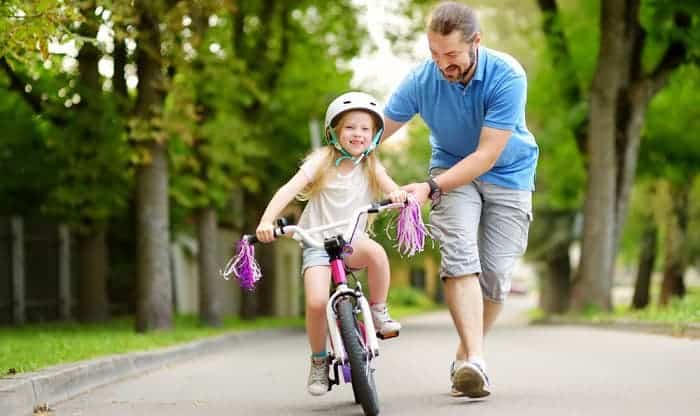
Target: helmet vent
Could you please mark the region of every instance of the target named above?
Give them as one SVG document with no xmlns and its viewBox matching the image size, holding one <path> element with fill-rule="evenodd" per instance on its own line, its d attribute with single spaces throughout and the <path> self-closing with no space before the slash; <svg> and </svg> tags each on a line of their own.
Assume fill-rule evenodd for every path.
<svg viewBox="0 0 700 416">
<path fill-rule="evenodd" d="M 346 101 L 343 101 L 343 104 L 350 104 L 353 102 L 349 100 Z"/>
</svg>

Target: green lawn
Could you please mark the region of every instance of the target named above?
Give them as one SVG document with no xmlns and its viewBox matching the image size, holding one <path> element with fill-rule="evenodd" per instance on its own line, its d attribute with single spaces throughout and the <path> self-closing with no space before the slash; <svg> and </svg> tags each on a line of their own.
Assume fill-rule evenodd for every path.
<svg viewBox="0 0 700 416">
<path fill-rule="evenodd" d="M 304 328 L 304 318 L 259 318 L 253 321 L 243 321 L 239 319 L 227 319 L 222 328 L 215 329 L 200 326 L 196 317 L 188 316 L 176 317 L 175 330 L 138 334 L 133 331 L 133 320 L 129 318 L 115 319 L 103 324 L 58 323 L 37 325 L 27 325 L 21 328 L 9 327 L 0 327 L 0 377 L 12 371 L 19 373 L 31 371 L 58 364 L 78 361 L 107 355 L 158 348 L 234 331 L 288 327 Z M 393 317 L 398 318 L 434 309 L 433 306 L 397 306 L 391 309 Z"/>
<path fill-rule="evenodd" d="M 700 287 L 690 287 L 683 299 L 673 299 L 671 303 L 665 308 L 658 307 L 656 303 L 658 296 L 657 290 L 654 290 L 651 297 L 652 303 L 644 309 L 640 310 L 633 310 L 628 304 L 622 305 L 616 305 L 613 312 L 607 313 L 592 308 L 579 315 L 569 315 L 570 318 L 580 319 L 592 322 L 598 322 L 603 323 L 618 320 L 628 320 L 644 322 L 666 323 L 677 326 L 686 325 L 690 323 L 700 323 Z M 544 317 L 541 310 L 534 310 L 530 317 L 536 320 Z"/>
</svg>

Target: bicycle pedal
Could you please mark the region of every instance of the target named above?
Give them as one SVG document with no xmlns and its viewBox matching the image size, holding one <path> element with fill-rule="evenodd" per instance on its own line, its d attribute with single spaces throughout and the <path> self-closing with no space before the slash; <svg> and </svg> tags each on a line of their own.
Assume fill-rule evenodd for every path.
<svg viewBox="0 0 700 416">
<path fill-rule="evenodd" d="M 392 331 L 394 332 L 390 332 L 383 334 L 381 332 L 377 332 L 376 334 L 377 338 L 384 340 L 392 338 L 398 337 L 400 331 Z"/>
</svg>

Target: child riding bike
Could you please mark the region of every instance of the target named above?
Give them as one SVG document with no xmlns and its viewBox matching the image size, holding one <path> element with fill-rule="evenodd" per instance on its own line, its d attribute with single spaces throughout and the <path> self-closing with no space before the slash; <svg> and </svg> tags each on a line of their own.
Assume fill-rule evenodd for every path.
<svg viewBox="0 0 700 416">
<path fill-rule="evenodd" d="M 358 208 L 368 204 L 384 193 L 394 202 L 405 202 L 407 195 L 389 176 L 374 152 L 383 133 L 384 121 L 379 103 L 373 96 L 360 92 L 348 92 L 336 98 L 327 108 L 324 125 L 326 145 L 314 151 L 307 157 L 297 173 L 275 193 L 264 212 L 256 231 L 257 238 L 264 243 L 274 240 L 274 222 L 284 208 L 295 198 L 307 202 L 298 224 L 306 229 L 344 220 Z M 326 348 L 327 323 L 326 314 L 331 274 L 327 252 L 318 248 L 304 247 L 302 272 L 304 279 L 306 299 L 306 329 L 311 351 L 311 364 L 307 387 L 310 395 L 322 395 L 329 390 L 328 368 L 329 364 Z M 344 257 L 345 267 L 351 270 L 367 269 L 371 311 L 374 324 L 380 336 L 387 338 L 397 335 L 402 325 L 390 318 L 386 302 L 390 281 L 389 261 L 384 248 L 366 234 L 366 219 L 352 239 L 352 253 Z M 343 230 L 330 228 L 316 236 L 320 241 Z"/>
</svg>

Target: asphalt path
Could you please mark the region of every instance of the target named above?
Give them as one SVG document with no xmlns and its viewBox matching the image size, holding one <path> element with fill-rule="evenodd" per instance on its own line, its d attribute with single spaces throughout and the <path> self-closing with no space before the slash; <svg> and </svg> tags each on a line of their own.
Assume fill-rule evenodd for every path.
<svg viewBox="0 0 700 416">
<path fill-rule="evenodd" d="M 662 415 L 675 416 L 700 414 L 700 340 L 573 326 L 528 326 L 523 314 L 532 304 L 532 299 L 513 297 L 486 342 L 486 357 L 495 392 L 486 400 L 478 401 L 450 397 L 448 369 L 458 340 L 446 311 L 406 319 L 400 337 L 380 344 L 381 354 L 376 361 L 376 378 L 383 415 L 516 415 L 520 416 L 571 415 Z M 318 398 L 307 395 L 305 388 L 308 371 L 308 348 L 304 332 L 265 339 L 266 343 L 244 342 L 224 353 L 210 354 L 93 390 L 54 407 L 55 414 L 68 416 L 181 415 L 362 415 L 361 408 L 354 404 L 350 385 L 343 385 Z"/>
</svg>

